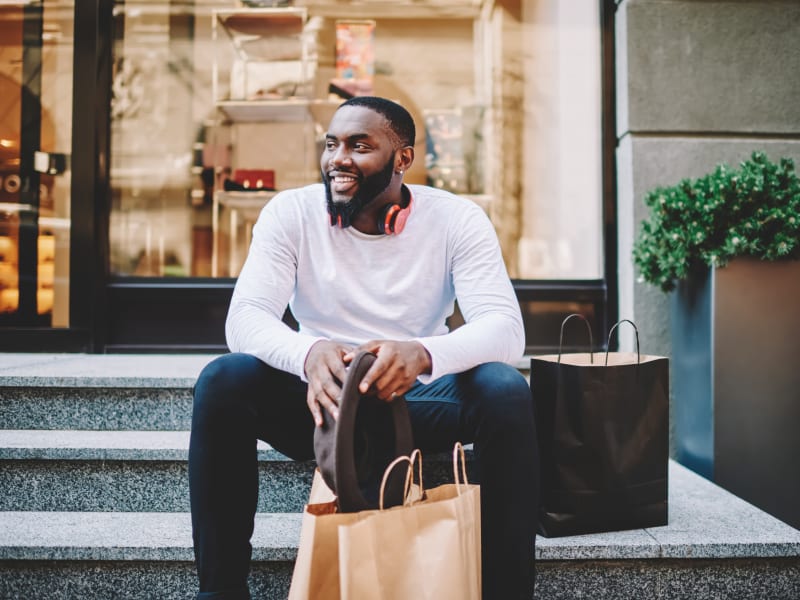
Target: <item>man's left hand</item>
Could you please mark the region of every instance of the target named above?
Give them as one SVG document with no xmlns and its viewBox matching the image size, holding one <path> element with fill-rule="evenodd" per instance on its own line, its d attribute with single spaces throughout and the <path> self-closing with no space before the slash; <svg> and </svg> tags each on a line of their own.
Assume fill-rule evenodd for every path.
<svg viewBox="0 0 800 600">
<path fill-rule="evenodd" d="M 372 340 L 360 346 L 344 357 L 345 362 L 349 362 L 359 351 L 368 351 L 376 354 L 377 359 L 365 375 L 359 385 L 359 390 L 363 395 L 371 391 L 383 401 L 390 401 L 409 390 L 420 374 L 431 372 L 431 358 L 424 346 L 416 341 L 410 341 Z"/>
</svg>

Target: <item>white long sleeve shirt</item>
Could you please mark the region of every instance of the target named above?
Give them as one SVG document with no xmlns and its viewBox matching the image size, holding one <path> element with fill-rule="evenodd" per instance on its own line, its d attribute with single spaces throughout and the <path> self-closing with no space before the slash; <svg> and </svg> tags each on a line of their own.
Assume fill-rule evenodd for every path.
<svg viewBox="0 0 800 600">
<path fill-rule="evenodd" d="M 404 230 L 398 235 L 366 235 L 353 228 L 331 227 L 322 184 L 280 192 L 266 205 L 254 227 L 250 250 L 237 282 L 226 322 L 226 340 L 231 351 L 248 353 L 277 368 L 304 377 L 304 363 L 311 346 L 321 338 L 357 345 L 372 339 L 417 340 L 428 350 L 432 360 L 432 373 L 419 377 L 425 383 L 446 374 L 461 372 L 482 363 L 494 361 L 514 363 L 524 352 L 524 334 L 519 306 L 503 261 L 495 231 L 482 209 L 468 200 L 428 186 L 408 185 L 414 200 Z M 466 323 L 450 333 L 444 321 L 453 312 L 455 299 Z M 281 322 L 287 303 L 301 328 L 297 332 Z"/>
</svg>

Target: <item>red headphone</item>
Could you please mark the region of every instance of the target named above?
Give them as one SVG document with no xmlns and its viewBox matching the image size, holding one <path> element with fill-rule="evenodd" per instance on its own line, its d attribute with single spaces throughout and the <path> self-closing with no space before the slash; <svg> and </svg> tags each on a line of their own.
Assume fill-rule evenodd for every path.
<svg viewBox="0 0 800 600">
<path fill-rule="evenodd" d="M 398 204 L 391 203 L 382 208 L 378 216 L 377 222 L 377 226 L 380 233 L 388 235 L 393 234 L 400 234 L 403 230 L 412 208 L 413 196 L 409 190 L 403 186 L 404 196 L 407 195 L 408 201 L 405 207 Z"/>
<path fill-rule="evenodd" d="M 400 234 L 403 230 L 411 210 L 411 200 L 405 208 L 393 203 L 386 205 L 381 211 L 377 221 L 377 225 L 380 232 L 384 234 Z"/>
</svg>

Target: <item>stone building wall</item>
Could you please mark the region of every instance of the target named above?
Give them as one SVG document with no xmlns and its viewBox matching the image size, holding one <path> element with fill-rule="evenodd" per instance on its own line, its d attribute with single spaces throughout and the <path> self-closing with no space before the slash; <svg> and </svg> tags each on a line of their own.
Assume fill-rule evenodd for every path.
<svg viewBox="0 0 800 600">
<path fill-rule="evenodd" d="M 800 166 L 800 1 L 624 0 L 618 3 L 616 21 L 618 228 L 620 317 L 633 318 L 639 327 L 644 351 L 671 356 L 668 296 L 649 284 L 638 282 L 631 255 L 633 241 L 646 212 L 643 200 L 646 192 L 658 185 L 671 185 L 686 177 L 700 177 L 722 161 L 734 166 L 760 148 L 773 160 L 788 155 Z M 623 350 L 634 347 L 631 333 L 622 334 Z"/>
</svg>

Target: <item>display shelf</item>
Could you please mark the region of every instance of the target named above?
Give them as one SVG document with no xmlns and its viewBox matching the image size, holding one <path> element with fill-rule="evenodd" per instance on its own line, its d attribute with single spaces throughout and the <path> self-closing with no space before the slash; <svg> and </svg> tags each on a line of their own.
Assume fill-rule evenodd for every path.
<svg viewBox="0 0 800 600">
<path fill-rule="evenodd" d="M 246 8 L 214 11 L 212 37 L 216 43 L 224 41 L 229 49 L 228 53 L 220 51 L 223 46 L 217 46 L 213 68 L 213 95 L 216 102 L 246 100 L 263 100 L 260 96 L 264 95 L 290 101 L 296 96 L 303 96 L 302 91 L 313 74 L 309 68 L 309 34 L 305 29 L 308 13 L 302 8 L 285 7 L 281 8 Z M 233 106 L 232 111 L 241 107 Z"/>
<path fill-rule="evenodd" d="M 315 71 L 314 32 L 307 28 L 308 16 L 306 8 L 284 7 L 227 9 L 214 11 L 211 33 L 214 41 L 213 84 L 212 91 L 216 115 L 209 138 L 215 140 L 211 153 L 214 157 L 212 167 L 215 173 L 235 173 L 237 169 L 273 169 L 286 185 L 305 184 L 314 145 L 312 83 Z M 254 225 L 262 208 L 278 192 L 266 191 L 226 191 L 221 189 L 223 178 L 216 177 L 212 205 L 213 248 L 211 269 L 213 276 L 236 276 L 243 263 Z M 286 142 L 281 151 L 274 145 L 278 139 Z"/>
<path fill-rule="evenodd" d="M 238 122 L 254 122 L 271 121 L 282 122 L 301 121 L 307 118 L 308 99 L 289 99 L 273 100 L 269 99 L 259 100 L 225 100 L 217 102 L 217 106 L 228 120 Z"/>
<path fill-rule="evenodd" d="M 281 7 L 266 7 L 264 8 L 245 8 L 215 11 L 216 20 L 233 36 L 242 35 L 253 37 L 260 37 L 277 35 L 284 36 L 300 35 L 303 31 L 303 26 L 307 16 L 307 11 L 303 8 Z"/>
<path fill-rule="evenodd" d="M 237 210 L 244 210 L 260 212 L 261 208 L 279 192 L 275 191 L 241 192 L 237 191 L 216 191 L 217 202 L 222 206 Z"/>
<path fill-rule="evenodd" d="M 421 20 L 444 19 L 478 19 L 482 12 L 490 9 L 493 4 L 492 0 L 456 0 L 408 1 L 368 0 L 357 3 L 341 0 L 295 0 L 295 6 L 307 9 L 309 14 L 329 18 L 368 19 L 408 19 Z"/>
<path fill-rule="evenodd" d="M 331 114 L 340 103 L 340 101 L 319 100 L 312 100 L 305 98 L 292 98 L 276 100 L 269 99 L 259 100 L 229 100 L 217 102 L 217 106 L 229 121 L 242 122 L 282 122 L 303 121 L 318 114 Z"/>
</svg>

